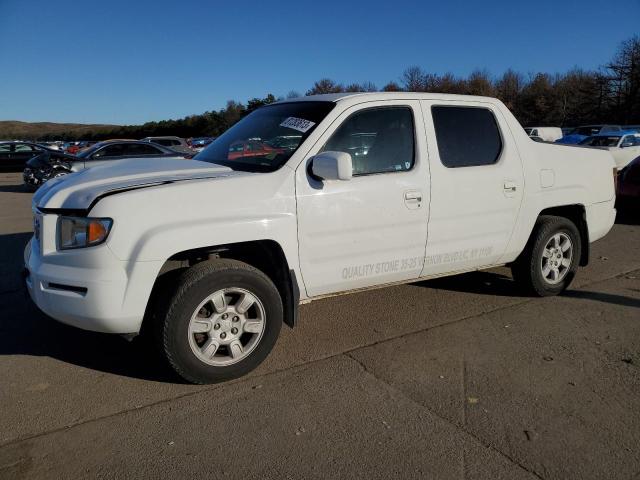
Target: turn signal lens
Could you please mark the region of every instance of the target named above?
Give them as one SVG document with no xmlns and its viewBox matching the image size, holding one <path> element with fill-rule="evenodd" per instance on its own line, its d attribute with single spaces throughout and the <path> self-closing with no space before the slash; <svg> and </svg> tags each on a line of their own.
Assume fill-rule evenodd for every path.
<svg viewBox="0 0 640 480">
<path fill-rule="evenodd" d="M 95 221 L 88 224 L 88 243 L 90 244 L 103 241 L 106 237 L 107 233 L 107 229 L 103 223 Z"/>
<path fill-rule="evenodd" d="M 60 250 L 80 248 L 98 245 L 105 242 L 114 220 L 107 218 L 62 217 L 61 217 L 58 218 L 58 247 Z"/>
</svg>

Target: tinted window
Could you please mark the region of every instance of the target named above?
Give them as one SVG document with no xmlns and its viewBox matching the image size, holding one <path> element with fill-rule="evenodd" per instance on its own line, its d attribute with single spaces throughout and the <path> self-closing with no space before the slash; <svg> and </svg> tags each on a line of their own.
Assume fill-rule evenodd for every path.
<svg viewBox="0 0 640 480">
<path fill-rule="evenodd" d="M 164 152 L 148 144 L 126 144 L 125 147 L 125 155 L 132 156 L 162 155 Z"/>
<path fill-rule="evenodd" d="M 151 142 L 154 143 L 165 146 L 180 145 L 178 141 L 170 139 L 152 139 Z"/>
<path fill-rule="evenodd" d="M 119 144 L 114 145 L 110 145 L 103 148 L 99 150 L 92 155 L 92 158 L 96 159 L 107 158 L 119 157 L 123 156 L 124 152 L 123 145 Z"/>
<path fill-rule="evenodd" d="M 499 130 L 493 113 L 489 109 L 472 107 L 442 106 L 433 106 L 432 113 L 441 162 L 449 168 L 488 165 L 496 163 L 502 150 L 502 142 Z"/>
<path fill-rule="evenodd" d="M 360 111 L 347 118 L 320 151 L 337 151 L 349 153 L 352 157 L 353 173 L 355 175 L 410 170 L 414 163 L 414 130 L 413 117 L 410 107 L 386 107 Z"/>
<path fill-rule="evenodd" d="M 4 145 L 0 145 L 0 153 L 9 153 L 11 150 L 11 144 L 2 144 Z"/>
</svg>

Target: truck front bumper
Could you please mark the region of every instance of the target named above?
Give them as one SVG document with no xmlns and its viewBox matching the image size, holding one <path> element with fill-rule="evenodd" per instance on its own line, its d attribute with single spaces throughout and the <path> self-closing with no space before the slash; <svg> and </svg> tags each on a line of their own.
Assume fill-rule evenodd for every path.
<svg viewBox="0 0 640 480">
<path fill-rule="evenodd" d="M 155 262 L 146 262 L 138 268 L 128 268 L 127 264 L 117 259 L 105 245 L 47 255 L 43 255 L 38 241 L 32 237 L 25 250 L 24 255 L 25 268 L 24 279 L 30 297 L 39 309 L 49 316 L 63 323 L 86 330 L 107 333 L 130 334 L 139 332 L 149 296 L 156 275 Z M 149 280 L 152 285 L 145 285 Z"/>
</svg>

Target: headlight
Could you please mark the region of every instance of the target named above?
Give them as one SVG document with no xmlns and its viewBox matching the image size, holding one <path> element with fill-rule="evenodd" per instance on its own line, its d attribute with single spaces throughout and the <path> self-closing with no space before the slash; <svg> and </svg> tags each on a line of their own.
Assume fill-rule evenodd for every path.
<svg viewBox="0 0 640 480">
<path fill-rule="evenodd" d="M 57 226 L 58 240 L 58 247 L 60 250 L 80 248 L 98 245 L 105 242 L 114 220 L 107 218 L 62 217 L 59 217 Z"/>
</svg>

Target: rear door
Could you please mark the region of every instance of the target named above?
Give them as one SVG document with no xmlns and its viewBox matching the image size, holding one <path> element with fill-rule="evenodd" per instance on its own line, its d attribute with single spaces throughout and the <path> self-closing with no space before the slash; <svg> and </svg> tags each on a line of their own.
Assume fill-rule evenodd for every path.
<svg viewBox="0 0 640 480">
<path fill-rule="evenodd" d="M 337 151 L 350 153 L 353 164 L 353 179 L 346 181 L 321 181 L 311 176 L 306 161 L 297 168 L 296 177 L 299 253 L 302 276 L 309 297 L 417 278 L 422 270 L 427 232 L 429 173 L 423 121 L 419 101 L 397 101 L 369 102 L 346 109 L 323 135 L 309 153 L 309 157 L 323 151 Z"/>
<path fill-rule="evenodd" d="M 429 150 L 432 189 L 428 238 L 423 276 L 428 276 L 485 266 L 497 263 L 504 253 L 512 234 L 522 201 L 524 183 L 522 166 L 519 154 L 506 122 L 499 109 L 491 103 L 460 101 L 423 101 Z"/>
</svg>

